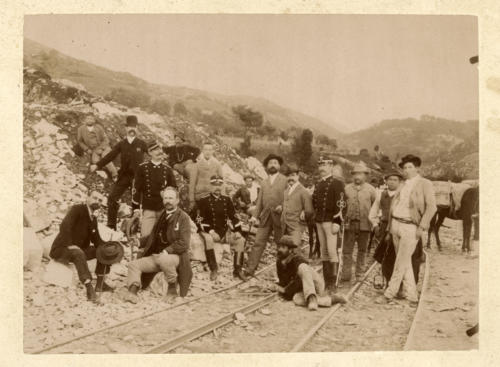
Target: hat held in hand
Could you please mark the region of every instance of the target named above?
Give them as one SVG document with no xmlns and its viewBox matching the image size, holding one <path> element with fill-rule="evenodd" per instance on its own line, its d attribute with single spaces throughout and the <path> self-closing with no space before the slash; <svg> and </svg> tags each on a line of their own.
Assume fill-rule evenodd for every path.
<svg viewBox="0 0 500 367">
<path fill-rule="evenodd" d="M 99 245 L 96 251 L 96 255 L 97 261 L 105 265 L 111 265 L 120 262 L 123 257 L 124 253 L 123 246 L 118 242 L 114 241 L 110 241 Z"/>
</svg>

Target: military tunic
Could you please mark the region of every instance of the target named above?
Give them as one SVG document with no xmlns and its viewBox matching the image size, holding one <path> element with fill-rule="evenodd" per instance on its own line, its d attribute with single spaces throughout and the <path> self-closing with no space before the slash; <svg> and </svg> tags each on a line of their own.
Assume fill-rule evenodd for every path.
<svg viewBox="0 0 500 367">
<path fill-rule="evenodd" d="M 139 166 L 134 179 L 133 187 L 132 208 L 137 210 L 142 203 L 142 209 L 146 210 L 159 211 L 164 208 L 161 195 L 161 191 L 167 187 L 177 187 L 177 186 L 174 174 L 171 168 L 167 165 L 163 163 L 155 164 L 151 162 L 145 162 Z"/>
<path fill-rule="evenodd" d="M 342 192 L 344 195 L 344 200 L 346 200 L 344 189 L 344 185 L 342 181 L 336 179 L 331 176 L 321 180 L 316 184 L 312 197 L 313 201 L 313 207 L 315 211 L 315 219 L 316 223 L 329 222 L 340 224 L 345 213 L 345 208 L 341 215 L 341 213 L 338 204 Z"/>
<path fill-rule="evenodd" d="M 196 221 L 200 230 L 207 233 L 211 230 L 213 230 L 218 234 L 221 239 L 225 236 L 229 226 L 228 222 L 230 222 L 232 227 L 231 230 L 241 232 L 241 223 L 235 214 L 234 204 L 228 196 L 222 195 L 218 198 L 212 194 L 199 200 L 198 204 L 199 206 L 199 216 Z"/>
</svg>

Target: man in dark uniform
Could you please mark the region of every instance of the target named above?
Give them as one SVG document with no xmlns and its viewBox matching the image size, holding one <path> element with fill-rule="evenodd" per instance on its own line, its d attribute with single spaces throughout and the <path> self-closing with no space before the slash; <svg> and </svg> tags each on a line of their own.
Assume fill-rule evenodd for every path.
<svg viewBox="0 0 500 367">
<path fill-rule="evenodd" d="M 163 147 L 163 152 L 168 155 L 168 161 L 170 166 L 177 171 L 187 179 L 189 179 L 190 172 L 193 164 L 195 163 L 197 158 L 200 154 L 200 149 L 196 147 L 186 144 L 184 135 L 180 133 L 174 134 L 175 145 L 167 147 Z"/>
<path fill-rule="evenodd" d="M 320 179 L 317 183 L 313 195 L 313 207 L 315 211 L 315 218 L 320 244 L 320 250 L 323 268 L 323 275 L 326 288 L 330 293 L 334 294 L 339 261 L 337 250 L 338 235 L 343 214 L 338 205 L 341 195 L 344 195 L 344 182 L 332 177 L 333 172 L 334 162 L 331 158 L 323 156 L 318 160 Z"/>
<path fill-rule="evenodd" d="M 210 195 L 200 199 L 198 203 L 199 211 L 199 215 L 196 219 L 200 234 L 205 242 L 205 252 L 208 264 L 211 271 L 210 279 L 214 281 L 217 277 L 218 266 L 216 260 L 214 249 L 214 242 L 220 242 L 224 241 L 229 243 L 233 251 L 233 261 L 234 267 L 233 272 L 233 276 L 243 279 L 242 270 L 244 251 L 244 239 L 241 232 L 241 223 L 235 215 L 235 210 L 234 205 L 230 197 L 222 195 L 223 178 L 217 175 L 213 175 L 210 180 L 212 191 Z"/>
<path fill-rule="evenodd" d="M 127 189 L 131 187 L 136 172 L 138 167 L 143 161 L 144 153 L 147 153 L 147 146 L 145 142 L 137 137 L 137 126 L 138 122 L 136 116 L 127 116 L 126 122 L 127 137 L 115 145 L 111 151 L 107 154 L 98 162 L 90 167 L 91 173 L 97 169 L 101 169 L 116 158 L 120 153 L 121 157 L 121 166 L 118 173 L 118 177 L 110 192 L 108 199 L 108 221 L 107 226 L 112 229 L 116 230 L 117 215 L 119 206 L 118 201 Z"/>
<path fill-rule="evenodd" d="M 161 147 L 154 141 L 148 144 L 148 152 L 151 157 L 151 161 L 140 164 L 136 172 L 132 190 L 132 207 L 134 215 L 138 215 L 142 205 L 141 237 L 144 237 L 150 234 L 154 225 L 164 209 L 163 201 L 161 195 L 161 191 L 167 187 L 172 187 L 177 188 L 175 177 L 172 169 L 161 161 L 163 153 Z"/>
</svg>

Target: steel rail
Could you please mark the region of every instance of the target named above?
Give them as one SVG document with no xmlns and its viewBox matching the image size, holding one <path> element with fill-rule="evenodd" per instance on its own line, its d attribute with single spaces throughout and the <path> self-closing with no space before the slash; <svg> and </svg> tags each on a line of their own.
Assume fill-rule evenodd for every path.
<svg viewBox="0 0 500 367">
<path fill-rule="evenodd" d="M 138 320 L 144 319 L 153 315 L 168 311 L 175 308 L 195 302 L 207 297 L 233 289 L 247 282 L 244 281 L 239 281 L 239 282 L 218 290 L 181 302 L 159 310 L 153 311 L 149 313 L 104 327 L 70 339 L 67 339 L 58 343 L 26 353 L 33 354 L 40 354 L 57 348 L 77 341 L 109 330 L 123 326 Z M 274 263 L 269 265 L 256 272 L 254 276 L 255 277 L 268 271 L 275 267 Z M 303 250 L 307 248 L 310 244 L 307 244 L 300 249 Z"/>
</svg>

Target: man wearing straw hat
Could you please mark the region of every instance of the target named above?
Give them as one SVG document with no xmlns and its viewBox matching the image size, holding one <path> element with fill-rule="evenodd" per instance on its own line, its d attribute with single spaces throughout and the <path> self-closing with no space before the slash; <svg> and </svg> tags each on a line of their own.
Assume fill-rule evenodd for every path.
<svg viewBox="0 0 500 367">
<path fill-rule="evenodd" d="M 343 253 L 343 269 L 342 280 L 347 281 L 351 281 L 352 265 L 352 254 L 355 243 L 357 243 L 356 270 L 355 271 L 356 279 L 361 278 L 364 272 L 365 257 L 371 230 L 371 225 L 369 221 L 369 212 L 376 198 L 377 193 L 375 188 L 366 182 L 370 170 L 363 164 L 357 164 L 350 173 L 353 177 L 353 182 L 345 186 L 345 191 L 347 199 L 347 218 L 345 236 L 345 243 Z"/>
</svg>

